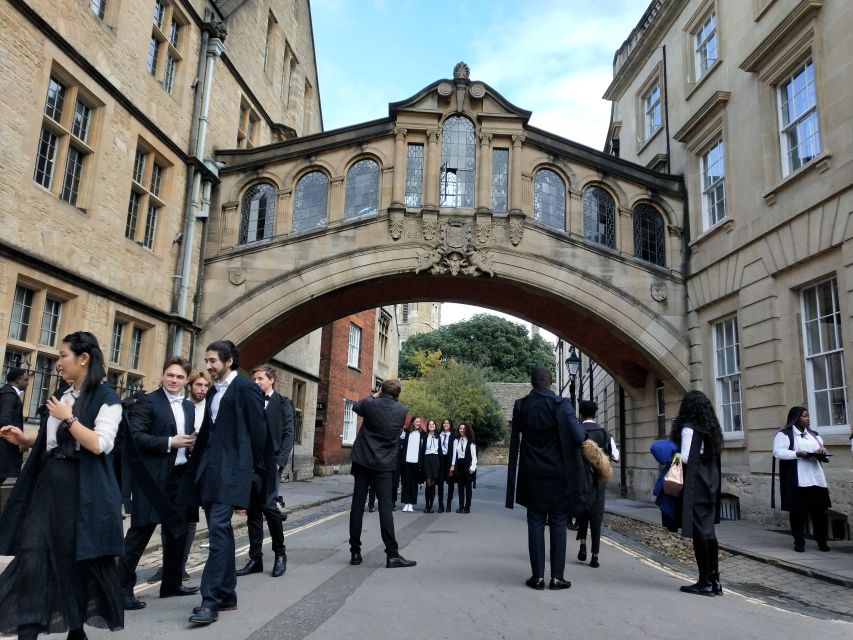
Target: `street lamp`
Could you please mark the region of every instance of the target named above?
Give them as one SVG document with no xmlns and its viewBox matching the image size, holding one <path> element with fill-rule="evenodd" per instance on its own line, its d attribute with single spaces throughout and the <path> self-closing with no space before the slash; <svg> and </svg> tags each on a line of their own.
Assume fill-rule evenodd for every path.
<svg viewBox="0 0 853 640">
<path fill-rule="evenodd" d="M 574 346 L 572 346 L 568 357 L 565 361 L 565 363 L 569 373 L 570 380 L 569 384 L 570 400 L 574 407 L 576 402 L 575 387 L 575 383 L 581 364 L 581 359 Z"/>
</svg>

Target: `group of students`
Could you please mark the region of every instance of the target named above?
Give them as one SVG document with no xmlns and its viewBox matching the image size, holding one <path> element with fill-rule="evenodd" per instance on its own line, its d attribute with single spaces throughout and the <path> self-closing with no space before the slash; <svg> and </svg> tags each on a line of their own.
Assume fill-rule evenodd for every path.
<svg viewBox="0 0 853 640">
<path fill-rule="evenodd" d="M 438 513 L 451 512 L 455 485 L 459 487 L 457 513 L 470 513 L 473 486 L 475 482 L 478 461 L 474 433 L 470 423 L 460 422 L 455 431 L 451 419 L 445 418 L 439 431 L 434 420 L 425 421 L 422 417 L 415 417 L 406 424 L 400 434 L 398 457 L 398 469 L 393 484 L 392 498 L 393 504 L 392 510 L 396 510 L 398 483 L 400 487 L 400 500 L 403 512 L 412 512 L 417 504 L 420 485 L 424 485 L 425 506 L 423 512 L 434 513 L 435 497 L 438 489 Z M 371 502 L 368 510 L 374 510 Z M 445 486 L 447 491 L 445 500 Z"/>
<path fill-rule="evenodd" d="M 160 598 L 201 594 L 201 605 L 194 608 L 189 622 L 203 625 L 216 621 L 219 612 L 236 608 L 236 576 L 262 571 L 263 518 L 268 521 L 276 558 L 272 576 L 283 575 L 287 565 L 281 526 L 283 518 L 276 505 L 281 470 L 293 443 L 292 406 L 287 398 L 274 393 L 275 371 L 264 367 L 253 372 L 254 381 L 238 375 L 239 353 L 231 341 L 216 341 L 205 349 L 206 373 L 192 373 L 188 361 L 175 356 L 164 363 L 161 388 L 148 394 L 138 393 L 125 408 L 115 390 L 104 382 L 106 375 L 103 353 L 94 334 L 80 331 L 63 337 L 57 364 L 64 384 L 46 400 L 37 433 L 24 433 L 21 420 L 0 426 L 2 442 L 29 453 L 0 518 L 0 555 L 15 556 L 0 576 L 0 634 L 15 634 L 29 640 L 41 634 L 67 632 L 69 640 L 85 639 L 84 624 L 114 630 L 124 628 L 124 611 L 146 606 L 133 595 L 136 565 L 158 523 L 163 537 L 163 562 Z M 192 537 L 199 507 L 204 509 L 209 535 L 209 552 L 199 588 L 182 585 L 188 538 Z M 247 510 L 250 543 L 249 564 L 237 572 L 231 517 L 240 507 Z M 123 529 L 123 508 L 132 516 L 127 535 Z"/>
</svg>

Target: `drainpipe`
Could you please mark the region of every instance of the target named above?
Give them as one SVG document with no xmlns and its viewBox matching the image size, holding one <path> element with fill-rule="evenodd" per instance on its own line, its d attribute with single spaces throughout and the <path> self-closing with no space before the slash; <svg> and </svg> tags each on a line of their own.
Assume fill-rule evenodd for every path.
<svg viewBox="0 0 853 640">
<path fill-rule="evenodd" d="M 196 293 L 193 300 L 193 324 L 197 324 L 198 320 L 202 295 L 202 286 L 204 274 L 204 265 L 203 256 L 205 255 L 207 240 L 206 230 L 209 213 L 211 197 L 211 193 L 213 184 L 209 181 L 204 181 L 202 190 L 201 209 L 199 214 L 202 224 L 200 254 L 199 266 L 197 274 L 196 287 Z M 189 360 L 193 361 L 194 354 L 196 343 L 196 335 L 194 331 L 190 337 Z"/>
<path fill-rule="evenodd" d="M 662 64 L 664 95 L 664 117 L 665 135 L 666 147 L 667 169 L 667 173 L 671 174 L 671 160 L 670 137 L 669 120 L 668 97 L 667 61 L 666 54 L 666 45 L 662 45 Z"/>
<path fill-rule="evenodd" d="M 627 446 L 625 409 L 625 389 L 620 385 L 619 388 L 619 422 L 620 442 L 619 446 L 620 450 L 620 489 L 621 497 L 626 498 L 628 494 L 627 487 Z"/>
</svg>

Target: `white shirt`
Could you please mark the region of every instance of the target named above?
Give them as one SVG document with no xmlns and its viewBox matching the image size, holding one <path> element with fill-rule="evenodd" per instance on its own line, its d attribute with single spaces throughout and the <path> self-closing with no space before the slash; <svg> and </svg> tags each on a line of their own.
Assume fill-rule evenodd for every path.
<svg viewBox="0 0 853 640">
<path fill-rule="evenodd" d="M 182 404 L 184 399 L 184 395 L 173 395 L 164 389 L 163 391 L 169 401 L 172 412 L 175 420 L 176 428 L 176 435 L 187 435 L 185 428 L 185 416 Z M 186 448 L 182 447 L 178 449 L 175 462 L 175 467 L 187 463 Z M 168 437 L 168 442 L 167 451 L 171 450 L 172 437 Z"/>
<path fill-rule="evenodd" d="M 113 405 L 105 404 L 101 406 L 95 420 L 93 429 L 98 436 L 101 453 L 106 455 L 112 451 L 122 414 L 122 406 L 119 402 Z M 46 427 L 46 448 L 48 452 L 57 447 L 57 432 L 61 421 L 49 415 Z M 73 406 L 79 394 L 70 386 L 63 394 L 60 400 L 61 403 Z M 80 450 L 80 444 L 75 442 L 75 449 Z"/>
<path fill-rule="evenodd" d="M 218 412 L 220 402 L 229 385 L 238 375 L 236 371 L 232 371 L 223 381 L 214 382 L 214 386 L 217 391 L 212 400 L 210 405 L 211 419 L 215 423 Z"/>
<path fill-rule="evenodd" d="M 611 459 L 615 462 L 619 462 L 620 457 L 620 453 L 618 449 L 614 438 L 611 436 Z M 588 423 L 593 423 L 598 424 L 594 421 L 596 420 L 588 419 L 583 421 L 583 424 Z"/>
<path fill-rule="evenodd" d="M 465 450 L 468 445 L 468 440 L 464 437 L 457 439 L 455 443 L 452 461 L 452 465 L 456 466 L 457 458 L 462 459 L 465 457 Z M 477 458 L 476 445 L 472 443 L 470 444 L 471 456 L 471 462 L 470 471 L 476 471 L 477 463 Z"/>
<path fill-rule="evenodd" d="M 785 433 L 779 432 L 775 435 L 773 445 L 773 456 L 781 460 L 797 460 L 798 486 L 803 487 L 816 486 L 827 487 L 825 476 L 822 467 L 816 458 L 797 458 L 796 451 L 815 452 L 824 445 L 820 436 L 815 437 L 808 431 L 800 432 L 798 428 L 794 426 L 793 430 L 794 450 L 789 450 L 789 440 Z"/>
<path fill-rule="evenodd" d="M 414 430 L 410 433 L 407 445 L 405 462 L 410 463 L 417 463 L 419 458 L 420 437 L 420 433 L 418 430 Z"/>
<path fill-rule="evenodd" d="M 450 437 L 450 431 L 442 431 L 439 437 L 441 446 L 441 450 L 442 454 L 446 454 L 448 451 L 448 445 Z"/>
<path fill-rule="evenodd" d="M 15 385 L 11 385 L 21 400 L 22 399 L 23 399 L 24 390 L 20 389 L 16 386 Z"/>
<path fill-rule="evenodd" d="M 195 415 L 194 424 L 195 432 L 198 433 L 200 432 L 202 426 L 206 404 L 206 397 L 200 401 L 194 404 L 195 408 Z"/>
<path fill-rule="evenodd" d="M 689 453 L 691 448 L 694 431 L 691 427 L 684 427 L 681 434 L 681 459 L 683 463 L 687 463 L 689 458 Z M 700 446 L 700 455 L 704 453 L 704 441 Z"/>
<path fill-rule="evenodd" d="M 425 451 L 425 455 L 438 454 L 439 444 L 439 440 L 433 435 L 428 435 L 426 441 Z"/>
</svg>

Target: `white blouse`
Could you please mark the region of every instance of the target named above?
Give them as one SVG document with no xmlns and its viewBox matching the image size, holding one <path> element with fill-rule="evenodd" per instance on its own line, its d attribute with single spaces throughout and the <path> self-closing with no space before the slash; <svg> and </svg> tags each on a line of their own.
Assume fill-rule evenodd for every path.
<svg viewBox="0 0 853 640">
<path fill-rule="evenodd" d="M 465 452 L 466 448 L 469 444 L 468 439 L 464 437 L 456 440 L 454 444 L 454 448 L 452 461 L 451 465 L 456 465 L 457 458 L 462 459 L 465 457 Z M 476 471 L 477 465 L 477 452 L 475 443 L 470 443 L 471 457 L 471 462 L 470 471 Z"/>
<path fill-rule="evenodd" d="M 429 455 L 438 454 L 439 447 L 439 443 L 438 439 L 434 436 L 428 436 L 426 440 L 425 455 Z"/>
<path fill-rule="evenodd" d="M 122 414 L 122 406 L 119 402 L 113 405 L 102 405 L 96 417 L 93 429 L 98 436 L 101 452 L 106 455 L 112 451 Z M 57 432 L 61 421 L 49 415 L 46 427 L 46 447 L 48 451 L 57 447 Z M 69 387 L 63 394 L 60 400 L 61 403 L 73 406 L 80 393 Z M 81 449 L 78 441 L 74 448 Z M 90 428 L 91 425 L 84 425 Z"/>
<path fill-rule="evenodd" d="M 793 430 L 794 450 L 789 450 L 789 439 L 784 433 L 779 432 L 775 435 L 773 445 L 773 455 L 779 460 L 797 460 L 798 486 L 803 487 L 816 486 L 823 487 L 827 486 L 824 472 L 818 460 L 814 458 L 797 458 L 796 451 L 815 452 L 824 445 L 820 436 L 815 437 L 808 431 L 800 432 L 795 426 Z"/>
<path fill-rule="evenodd" d="M 420 432 L 417 430 L 413 430 L 410 434 L 408 440 L 405 461 L 408 463 L 417 463 L 419 458 L 420 436 Z"/>
</svg>

